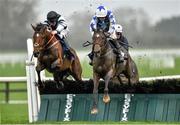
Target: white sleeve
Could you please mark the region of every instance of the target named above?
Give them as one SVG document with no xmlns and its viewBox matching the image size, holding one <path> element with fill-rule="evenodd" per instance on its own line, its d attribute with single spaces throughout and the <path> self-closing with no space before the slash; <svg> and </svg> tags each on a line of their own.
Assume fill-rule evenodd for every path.
<svg viewBox="0 0 180 125">
<path fill-rule="evenodd" d="M 58 32 L 62 32 L 61 31 L 68 28 L 67 25 L 67 24 L 64 18 L 61 16 L 58 21 L 58 25 L 56 29 Z"/>
</svg>

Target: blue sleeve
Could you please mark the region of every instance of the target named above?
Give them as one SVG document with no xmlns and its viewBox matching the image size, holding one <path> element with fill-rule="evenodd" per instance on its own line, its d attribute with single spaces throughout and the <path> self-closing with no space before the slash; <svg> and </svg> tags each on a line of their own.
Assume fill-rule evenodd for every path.
<svg viewBox="0 0 180 125">
<path fill-rule="evenodd" d="M 93 34 L 94 31 L 92 30 L 97 28 L 97 20 L 96 16 L 93 16 L 92 21 L 91 19 L 90 26 L 89 25 L 91 34 Z"/>
<path fill-rule="evenodd" d="M 116 22 L 115 18 L 112 12 L 109 10 L 108 12 L 108 16 L 110 20 L 110 25 L 109 32 L 111 32 L 111 33 L 115 30 L 115 26 Z"/>
</svg>

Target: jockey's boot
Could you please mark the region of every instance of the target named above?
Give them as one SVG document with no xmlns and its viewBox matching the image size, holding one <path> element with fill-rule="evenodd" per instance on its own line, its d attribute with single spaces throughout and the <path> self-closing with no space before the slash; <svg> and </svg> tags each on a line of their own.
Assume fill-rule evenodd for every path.
<svg viewBox="0 0 180 125">
<path fill-rule="evenodd" d="M 93 63 L 92 60 L 93 62 L 93 52 L 90 52 L 88 55 L 88 56 L 90 59 L 89 65 L 91 65 L 92 67 Z"/>
<path fill-rule="evenodd" d="M 128 50 L 125 50 L 124 53 L 124 60 L 127 60 L 128 58 Z"/>
<path fill-rule="evenodd" d="M 124 56 L 122 54 L 121 50 L 121 46 L 118 41 L 114 41 L 116 40 L 112 41 L 115 47 L 115 52 L 117 55 L 117 62 L 120 63 L 124 62 Z"/>
<path fill-rule="evenodd" d="M 70 60 L 75 60 L 75 56 L 74 55 L 70 50 L 69 48 L 66 52 L 67 55 Z"/>
<path fill-rule="evenodd" d="M 71 60 L 74 60 L 75 58 L 74 54 L 70 51 L 70 47 L 68 43 L 65 39 L 60 40 L 62 41 L 63 49 L 64 51 L 65 49 L 65 53 L 67 57 Z"/>
<path fill-rule="evenodd" d="M 121 47 L 122 50 L 120 51 L 124 54 L 120 54 L 123 55 L 125 61 L 126 60 L 128 59 L 128 52 L 129 54 L 128 49 L 128 47 L 127 47 L 123 45 L 122 49 Z"/>
</svg>

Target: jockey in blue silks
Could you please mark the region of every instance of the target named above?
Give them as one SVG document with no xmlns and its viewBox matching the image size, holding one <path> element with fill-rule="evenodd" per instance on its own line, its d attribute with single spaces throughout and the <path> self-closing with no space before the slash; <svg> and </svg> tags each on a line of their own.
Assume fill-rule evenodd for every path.
<svg viewBox="0 0 180 125">
<path fill-rule="evenodd" d="M 112 11 L 109 10 L 105 7 L 101 5 L 102 6 L 99 6 L 96 10 L 95 14 L 92 19 L 90 23 L 90 31 L 93 36 L 94 30 L 95 28 L 95 30 L 99 29 L 103 30 L 107 35 L 108 33 L 110 38 L 111 37 L 115 31 L 115 27 L 116 21 L 114 16 L 112 12 Z M 92 65 L 93 56 L 93 52 L 89 53 L 88 55 L 90 59 L 90 63 L 88 64 Z M 122 61 L 121 55 L 120 57 L 118 53 L 118 56 L 116 56 L 120 58 L 117 58 L 121 60 L 119 61 Z M 117 49 L 116 45 L 117 46 L 115 42 L 114 44 Z"/>
<path fill-rule="evenodd" d="M 74 59 L 74 55 L 71 53 L 69 44 L 68 43 L 66 40 L 68 32 L 69 32 L 66 21 L 65 20 L 61 15 L 54 11 L 49 11 L 51 12 L 48 12 L 47 16 L 47 20 L 42 23 L 45 24 L 51 27 L 53 31 L 52 30 L 52 34 L 56 34 L 56 36 L 57 36 L 59 40 L 61 45 L 62 45 L 63 49 L 63 50 L 68 57 L 70 57 L 70 59 Z"/>
</svg>

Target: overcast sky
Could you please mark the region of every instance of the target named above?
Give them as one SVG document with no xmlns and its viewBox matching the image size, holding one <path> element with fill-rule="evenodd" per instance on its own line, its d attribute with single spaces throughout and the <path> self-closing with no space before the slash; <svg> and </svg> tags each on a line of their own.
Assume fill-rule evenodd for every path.
<svg viewBox="0 0 180 125">
<path fill-rule="evenodd" d="M 76 11 L 83 11 L 88 9 L 89 10 L 93 12 L 95 11 L 98 5 L 104 5 L 108 8 L 112 10 L 116 8 L 120 8 L 129 7 L 135 9 L 144 9 L 144 10 L 149 16 L 152 21 L 151 22 L 152 24 L 162 19 L 163 18 L 168 18 L 170 17 L 179 15 L 180 17 L 180 0 L 41 0 L 37 8 L 39 15 L 39 20 L 44 20 L 48 11 L 53 10 L 58 12 L 66 18 L 68 18 L 70 15 L 71 14 Z"/>
</svg>

